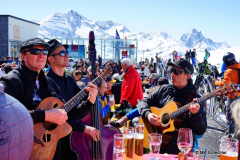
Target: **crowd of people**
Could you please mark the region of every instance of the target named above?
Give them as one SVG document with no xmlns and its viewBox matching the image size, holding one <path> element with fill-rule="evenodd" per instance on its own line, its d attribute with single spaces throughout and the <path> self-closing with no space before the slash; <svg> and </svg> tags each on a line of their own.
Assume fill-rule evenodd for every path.
<svg viewBox="0 0 240 160">
<path fill-rule="evenodd" d="M 89 135 L 95 142 L 101 139 L 101 132 L 96 128 L 85 124 L 78 120 L 84 117 L 95 106 L 97 100 L 102 122 L 107 125 L 111 116 L 111 109 L 116 104 L 123 104 L 119 107 L 124 109 L 126 103 L 130 105 L 132 109 L 120 119 L 116 121 L 110 121 L 111 127 L 121 127 L 129 120 L 131 120 L 131 125 L 138 123 L 140 115 L 154 126 L 161 126 L 161 117 L 155 114 L 150 110 L 150 106 L 155 106 L 162 109 L 168 102 L 173 101 L 183 106 L 201 97 L 198 93 L 191 76 L 194 72 L 194 67 L 196 56 L 196 49 L 186 51 L 185 58 L 181 58 L 175 50 L 173 53 L 173 58 L 163 62 L 164 66 L 169 66 L 170 78 L 168 79 L 156 72 L 156 68 L 153 63 L 141 62 L 135 65 L 131 59 L 125 58 L 116 63 L 112 60 L 106 62 L 98 55 L 96 63 L 96 69 L 95 76 L 99 77 L 106 67 L 111 67 L 112 71 L 111 75 L 97 85 L 92 83 L 92 66 L 91 62 L 84 59 L 75 62 L 69 58 L 68 45 L 65 45 L 54 39 L 47 42 L 39 38 L 33 38 L 22 42 L 20 46 L 20 63 L 18 59 L 14 59 L 15 67 L 8 65 L 14 62 L 6 59 L 3 57 L 1 62 L 3 75 L 2 73 L 0 80 L 4 87 L 4 92 L 15 98 L 27 108 L 32 117 L 34 124 L 42 122 L 50 122 L 59 125 L 66 123 L 70 125 L 73 131 L 80 132 Z M 191 128 L 193 135 L 193 141 L 196 142 L 196 135 L 203 135 L 206 131 L 207 127 L 206 108 L 206 103 L 193 103 L 187 106 L 188 110 L 184 116 L 180 128 Z M 70 110 L 55 108 L 48 110 L 36 110 L 39 104 L 45 99 L 49 97 L 54 97 L 65 103 L 78 94 L 82 90 L 86 90 L 89 94 L 75 106 Z M 227 53 L 223 58 L 226 68 L 223 80 L 214 82 L 216 86 L 223 86 L 232 82 L 239 84 L 239 76 L 240 65 L 236 61 L 233 53 Z M 77 155 L 71 150 L 70 137 L 69 133 L 58 141 L 54 157 L 54 160 L 69 159 L 78 159 Z M 233 137 L 236 125 L 232 117 L 230 105 L 237 99 L 240 94 L 238 90 L 237 93 L 229 95 L 226 107 L 226 114 L 229 126 L 228 135 Z M 179 150 L 177 144 L 177 132 L 174 132 L 168 144 L 163 148 L 161 148 L 161 153 L 178 154 Z M 205 61 L 210 57 L 210 53 L 205 49 Z M 148 96 L 144 96 L 144 89 L 148 91 Z M 112 93 L 114 96 L 114 101 L 109 98 Z M 158 61 L 164 61 L 160 57 Z"/>
</svg>

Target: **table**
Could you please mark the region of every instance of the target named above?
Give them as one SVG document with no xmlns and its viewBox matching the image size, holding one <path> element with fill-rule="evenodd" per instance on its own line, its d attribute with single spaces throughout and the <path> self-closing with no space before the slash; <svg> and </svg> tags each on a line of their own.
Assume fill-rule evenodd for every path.
<svg viewBox="0 0 240 160">
<path fill-rule="evenodd" d="M 160 154 L 160 159 L 163 160 L 171 160 L 176 157 L 177 157 L 177 155 L 169 154 Z M 141 160 L 149 160 L 150 154 L 143 154 L 143 159 Z"/>
</svg>

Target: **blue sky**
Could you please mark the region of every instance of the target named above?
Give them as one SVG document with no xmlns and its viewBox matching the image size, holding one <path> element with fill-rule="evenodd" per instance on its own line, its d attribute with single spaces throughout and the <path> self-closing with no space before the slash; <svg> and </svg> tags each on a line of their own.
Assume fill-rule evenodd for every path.
<svg viewBox="0 0 240 160">
<path fill-rule="evenodd" d="M 118 23 L 122 23 L 124 25 L 132 32 L 140 32 L 148 33 L 155 30 L 161 30 L 166 32 L 178 41 L 184 33 L 189 33 L 194 28 L 201 32 L 205 37 L 210 38 L 215 42 L 227 42 L 232 47 L 240 46 L 240 4 L 240 0 L 160 0 L 123 0 L 119 1 L 113 0 L 43 0 L 39 1 L 27 0 L 0 0 L 1 5 L 0 14 L 8 14 L 28 20 L 36 20 L 40 21 L 54 12 L 66 13 L 68 10 L 72 9 L 87 18 L 94 21 L 106 21 L 111 20 Z"/>
</svg>

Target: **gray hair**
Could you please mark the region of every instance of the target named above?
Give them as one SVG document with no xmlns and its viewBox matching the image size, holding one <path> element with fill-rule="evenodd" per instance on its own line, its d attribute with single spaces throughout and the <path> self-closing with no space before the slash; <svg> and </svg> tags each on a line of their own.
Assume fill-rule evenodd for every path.
<svg viewBox="0 0 240 160">
<path fill-rule="evenodd" d="M 115 73 L 112 77 L 112 79 L 116 80 L 120 80 L 121 76 L 117 73 Z"/>
<path fill-rule="evenodd" d="M 127 58 L 125 58 L 120 61 L 122 62 L 120 63 L 125 64 L 129 67 L 133 64 L 132 63 L 131 59 Z"/>
</svg>

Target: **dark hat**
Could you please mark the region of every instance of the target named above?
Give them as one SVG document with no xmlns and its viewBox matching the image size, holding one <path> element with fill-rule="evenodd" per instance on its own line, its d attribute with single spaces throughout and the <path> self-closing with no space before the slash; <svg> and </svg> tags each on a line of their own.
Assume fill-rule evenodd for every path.
<svg viewBox="0 0 240 160">
<path fill-rule="evenodd" d="M 169 84 L 169 83 L 168 79 L 164 77 L 160 77 L 158 80 L 158 85 L 160 85 Z"/>
<path fill-rule="evenodd" d="M 173 64 L 172 62 L 166 64 L 170 66 L 171 66 L 175 65 L 173 66 L 177 66 L 177 67 L 182 69 L 186 71 L 184 72 L 190 73 L 188 74 L 192 74 L 194 72 L 194 68 L 193 67 L 189 61 L 183 58 L 180 58 L 176 60 L 175 61 Z"/>
<path fill-rule="evenodd" d="M 37 45 L 43 46 L 47 48 L 47 49 L 49 48 L 49 44 L 44 41 L 43 39 L 39 38 L 30 38 L 32 39 L 28 39 L 22 42 L 21 41 L 20 48 L 20 53 L 22 53 L 22 51 L 26 48 L 31 48 Z"/>
<path fill-rule="evenodd" d="M 64 45 L 60 43 L 60 42 L 55 39 L 53 39 L 47 42 L 50 46 L 48 50 L 48 55 L 58 47 L 63 46 L 64 46 L 65 49 L 68 49 L 69 46 L 68 45 Z"/>
</svg>

